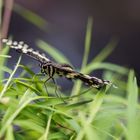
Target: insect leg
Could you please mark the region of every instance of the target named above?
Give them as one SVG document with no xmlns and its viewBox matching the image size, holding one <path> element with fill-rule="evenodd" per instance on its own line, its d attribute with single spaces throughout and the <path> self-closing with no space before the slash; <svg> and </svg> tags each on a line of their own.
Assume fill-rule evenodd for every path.
<svg viewBox="0 0 140 140">
<path fill-rule="evenodd" d="M 46 83 L 51 79 L 53 78 L 51 76 L 47 78 L 44 83 L 44 86 L 46 90 L 47 94 L 49 93 L 47 89 Z"/>
<path fill-rule="evenodd" d="M 61 93 L 60 95 L 57 91 L 57 84 L 55 79 L 53 77 L 52 80 L 55 85 L 55 93 L 57 97 L 61 99 L 65 104 L 66 102 L 61 95 Z"/>
</svg>

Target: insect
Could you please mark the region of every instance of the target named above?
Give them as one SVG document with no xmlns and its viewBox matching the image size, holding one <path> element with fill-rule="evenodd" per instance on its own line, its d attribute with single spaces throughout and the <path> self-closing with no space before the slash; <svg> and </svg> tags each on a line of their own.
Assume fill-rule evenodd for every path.
<svg viewBox="0 0 140 140">
<path fill-rule="evenodd" d="M 60 64 L 52 61 L 45 56 L 45 54 L 42 54 L 38 51 L 34 50 L 31 48 L 26 44 L 22 41 L 19 42 L 10 40 L 8 39 L 2 39 L 2 42 L 11 48 L 16 50 L 17 52 L 25 54 L 31 57 L 39 62 L 39 65 L 41 69 L 41 73 L 48 75 L 48 79 L 45 81 L 49 81 L 51 78 L 54 82 L 54 75 L 56 74 L 62 77 L 62 76 L 67 78 L 68 79 L 78 79 L 80 80 L 87 85 L 91 86 L 97 89 L 101 89 L 103 86 L 112 84 L 113 83 L 107 80 L 104 80 L 97 78 L 93 76 L 87 75 L 79 72 L 73 69 L 73 67 L 68 64 Z"/>
</svg>

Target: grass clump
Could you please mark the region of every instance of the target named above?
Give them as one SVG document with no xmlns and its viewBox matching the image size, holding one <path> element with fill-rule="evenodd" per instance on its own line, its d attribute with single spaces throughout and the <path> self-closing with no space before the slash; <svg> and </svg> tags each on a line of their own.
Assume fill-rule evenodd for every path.
<svg viewBox="0 0 140 140">
<path fill-rule="evenodd" d="M 42 140 L 49 139 L 71 139 L 78 140 L 85 139 L 90 140 L 94 139 L 98 140 L 103 139 L 101 140 L 116 139 L 114 140 L 123 139 L 131 140 L 133 139 L 138 140 L 140 137 L 139 133 L 138 133 L 140 125 L 139 126 L 140 118 L 140 105 L 138 101 L 139 96 L 138 93 L 138 88 L 135 75 L 133 71 L 120 66 L 114 64 L 97 61 L 97 62 L 87 64 L 87 67 L 84 67 L 83 70 L 87 74 L 93 70 L 98 69 L 105 69 L 104 77 L 113 81 L 118 87 L 117 89 L 110 87 L 103 88 L 99 91 L 92 89 L 88 90 L 79 83 L 77 88 L 77 80 L 74 85 L 78 90 L 77 94 L 73 94 L 74 90 L 71 91 L 71 97 L 65 95 L 65 93 L 61 93 L 64 99 L 68 103 L 66 104 L 59 98 L 55 96 L 54 92 L 55 84 L 47 83 L 48 89 L 51 95 L 49 97 L 46 93 L 46 91 L 43 87 L 43 80 L 37 77 L 34 77 L 35 73 L 30 69 L 26 66 L 20 64 L 21 57 L 20 57 L 14 70 L 9 69 L 2 62 L 1 64 L 0 74 L 3 75 L 5 71 L 9 73 L 9 78 L 5 79 L 1 76 L 0 93 L 0 134 L 1 138 L 8 139 L 38 139 Z M 22 68 L 22 73 L 17 77 L 13 77 L 18 68 Z M 8 56 L 6 57 L 6 51 L 0 56 L 1 62 L 6 60 Z M 42 41 L 39 41 L 37 45 L 42 46 Z M 44 42 L 43 44 L 44 48 L 45 46 Z M 53 48 L 52 51 L 56 51 Z M 61 57 L 61 53 L 60 56 L 57 57 Z M 86 92 L 83 91 L 87 90 Z M 98 58 L 99 61 L 99 55 Z"/>
</svg>

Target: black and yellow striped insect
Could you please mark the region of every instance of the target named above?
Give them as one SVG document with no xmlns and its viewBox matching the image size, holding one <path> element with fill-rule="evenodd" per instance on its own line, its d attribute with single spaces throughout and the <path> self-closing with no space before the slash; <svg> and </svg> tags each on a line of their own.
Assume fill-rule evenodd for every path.
<svg viewBox="0 0 140 140">
<path fill-rule="evenodd" d="M 45 54 L 42 54 L 38 51 L 31 49 L 33 48 L 29 48 L 29 46 L 22 41 L 19 42 L 10 40 L 8 39 L 2 39 L 2 43 L 3 43 L 10 47 L 11 48 L 16 50 L 16 51 L 27 55 L 38 61 L 39 61 L 40 65 L 39 65 L 41 69 L 41 73 L 48 75 L 48 79 L 46 81 L 50 80 L 51 78 L 54 82 L 54 75 L 56 74 L 60 76 L 66 77 L 68 79 L 78 79 L 85 83 L 85 84 L 93 87 L 97 89 L 101 89 L 103 86 L 112 84 L 111 82 L 107 80 L 103 80 L 92 76 L 81 73 L 73 69 L 73 67 L 68 64 L 59 64 L 52 61 L 45 56 Z"/>
</svg>

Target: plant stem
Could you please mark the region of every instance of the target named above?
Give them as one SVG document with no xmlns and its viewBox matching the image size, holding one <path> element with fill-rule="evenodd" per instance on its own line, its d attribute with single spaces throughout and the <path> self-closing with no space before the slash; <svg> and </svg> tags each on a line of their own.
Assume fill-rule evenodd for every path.
<svg viewBox="0 0 140 140">
<path fill-rule="evenodd" d="M 6 38 L 7 36 L 9 27 L 11 16 L 13 6 L 14 0 L 5 0 L 4 4 L 5 6 L 4 10 L 3 19 L 1 26 L 0 36 L 0 40 L 2 38 Z M 0 51 L 2 49 L 2 45 L 0 41 Z"/>
</svg>

